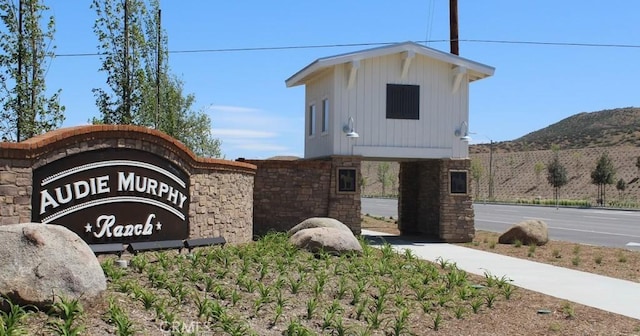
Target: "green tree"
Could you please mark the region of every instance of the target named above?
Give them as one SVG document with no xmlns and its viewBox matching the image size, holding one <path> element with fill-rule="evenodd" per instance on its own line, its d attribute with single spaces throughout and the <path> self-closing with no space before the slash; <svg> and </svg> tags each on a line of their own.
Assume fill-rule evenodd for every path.
<svg viewBox="0 0 640 336">
<path fill-rule="evenodd" d="M 619 198 L 622 199 L 624 195 L 624 191 L 626 190 L 627 185 L 624 179 L 622 178 L 621 178 L 617 181 L 616 186 L 617 191 L 618 189 L 619 194 Z"/>
<path fill-rule="evenodd" d="M 536 176 L 536 180 L 537 184 L 540 184 L 540 176 L 542 172 L 544 169 L 544 163 L 540 162 L 537 162 L 534 166 L 534 172 Z"/>
<path fill-rule="evenodd" d="M 168 60 L 168 38 L 166 32 L 160 28 L 160 5 L 158 0 L 150 0 L 149 4 L 141 0 L 125 0 L 114 2 L 94 0 L 92 6 L 96 11 L 98 18 L 95 23 L 94 30 L 100 42 L 99 48 L 104 54 L 101 70 L 107 72 L 107 81 L 112 93 L 99 88 L 94 90 L 97 105 L 101 116 L 93 122 L 123 124 L 133 124 L 150 127 L 160 130 L 181 141 L 197 155 L 208 157 L 221 157 L 220 141 L 211 134 L 211 118 L 202 111 L 193 111 L 195 95 L 183 93 L 183 81 L 171 73 Z"/>
<path fill-rule="evenodd" d="M 475 159 L 472 159 L 470 168 L 471 174 L 472 177 L 475 182 L 476 186 L 475 194 L 476 200 L 479 196 L 480 186 L 481 179 L 484 173 L 484 169 L 482 165 L 479 160 Z"/>
<path fill-rule="evenodd" d="M 381 162 L 378 164 L 377 171 L 377 179 L 379 183 L 380 181 L 382 188 L 382 196 L 386 196 L 386 189 L 391 181 L 390 166 L 389 162 Z"/>
<path fill-rule="evenodd" d="M 46 92 L 45 75 L 54 54 L 55 46 L 52 42 L 55 31 L 55 24 L 54 17 L 43 18 L 44 13 L 50 9 L 39 0 L 0 0 L 0 136 L 7 140 L 21 141 L 59 127 L 64 120 L 64 106 L 60 105 L 59 100 L 60 89 L 47 98 Z M 46 26 L 40 27 L 44 20 Z"/>
<path fill-rule="evenodd" d="M 605 151 L 598 160 L 595 169 L 591 173 L 591 178 L 592 184 L 597 185 L 598 189 L 597 195 L 599 204 L 602 205 L 606 204 L 606 185 L 614 184 L 615 173 L 615 169 L 612 162 L 608 156 L 608 155 Z"/>
<path fill-rule="evenodd" d="M 556 202 L 556 206 L 558 203 L 558 196 L 560 188 L 568 183 L 567 172 L 564 166 L 560 162 L 557 152 L 547 167 L 547 180 L 550 185 L 554 188 L 554 198 Z"/>
<path fill-rule="evenodd" d="M 142 96 L 141 91 L 145 81 L 144 69 L 141 63 L 148 48 L 145 41 L 143 23 L 146 6 L 142 0 L 133 0 L 111 1 L 93 0 L 91 8 L 95 10 L 97 17 L 94 24 L 94 32 L 98 38 L 98 49 L 102 56 L 102 64 L 99 70 L 107 73 L 107 84 L 112 92 L 111 93 L 102 88 L 94 88 L 93 92 L 96 97 L 96 103 L 101 116 L 93 121 L 108 124 L 132 124 L 134 116 L 138 111 L 141 104 Z"/>
<path fill-rule="evenodd" d="M 361 173 L 359 177 L 359 182 L 360 186 L 361 196 L 364 196 L 368 180 L 367 176 Z"/>
</svg>

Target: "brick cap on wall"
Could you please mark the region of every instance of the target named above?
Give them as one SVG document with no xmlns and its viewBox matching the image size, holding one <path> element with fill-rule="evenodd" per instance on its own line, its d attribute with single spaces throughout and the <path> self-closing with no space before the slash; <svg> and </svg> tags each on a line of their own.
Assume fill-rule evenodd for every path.
<svg viewBox="0 0 640 336">
<path fill-rule="evenodd" d="M 255 174 L 257 167 L 252 164 L 219 159 L 198 157 L 181 142 L 160 131 L 146 127 L 130 125 L 85 125 L 72 127 L 62 128 L 39 135 L 18 143 L 12 142 L 0 142 L 0 158 L 17 159 L 36 159 L 43 155 L 60 147 L 95 139 L 128 139 L 145 141 L 163 147 L 179 156 L 194 168 L 241 171 L 246 173 Z"/>
</svg>

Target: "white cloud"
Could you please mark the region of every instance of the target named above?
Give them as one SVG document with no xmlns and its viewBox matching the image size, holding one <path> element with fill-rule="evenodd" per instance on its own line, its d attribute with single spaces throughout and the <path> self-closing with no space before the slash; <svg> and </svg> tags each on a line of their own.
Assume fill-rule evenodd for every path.
<svg viewBox="0 0 640 336">
<path fill-rule="evenodd" d="M 289 116 L 279 112 L 270 111 L 267 109 L 227 105 L 210 105 L 207 109 L 213 122 L 212 135 L 222 141 L 222 150 L 225 156 L 231 158 L 241 157 L 250 158 L 261 158 L 289 154 L 294 154 L 303 143 L 304 125 L 304 116 Z"/>
<path fill-rule="evenodd" d="M 277 136 L 278 134 L 273 132 L 269 132 L 249 129 L 214 129 L 212 130 L 212 134 L 217 137 L 230 138 L 246 138 L 244 139 L 250 138 L 252 139 L 257 138 L 272 138 Z"/>
</svg>

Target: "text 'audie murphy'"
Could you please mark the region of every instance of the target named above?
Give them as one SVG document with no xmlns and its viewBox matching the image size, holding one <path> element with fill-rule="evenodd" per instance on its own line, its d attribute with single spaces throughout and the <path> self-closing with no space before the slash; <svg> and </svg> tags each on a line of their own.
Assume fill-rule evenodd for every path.
<svg viewBox="0 0 640 336">
<path fill-rule="evenodd" d="M 91 195 L 106 194 L 111 192 L 110 177 L 108 174 L 103 176 L 94 177 L 84 180 L 80 180 L 57 187 L 52 190 L 45 189 L 40 192 L 40 214 L 44 214 L 49 208 L 54 209 L 64 204 L 87 197 Z M 179 208 L 183 208 L 187 196 L 183 193 L 166 183 L 146 176 L 141 176 L 131 172 L 118 172 L 117 192 L 135 192 L 147 194 L 156 197 L 174 205 Z"/>
</svg>

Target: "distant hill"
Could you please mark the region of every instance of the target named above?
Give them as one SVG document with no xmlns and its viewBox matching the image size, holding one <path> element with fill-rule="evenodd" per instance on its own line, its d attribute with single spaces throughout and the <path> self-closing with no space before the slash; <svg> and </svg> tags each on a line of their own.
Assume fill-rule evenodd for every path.
<svg viewBox="0 0 640 336">
<path fill-rule="evenodd" d="M 618 146 L 640 146 L 640 108 L 632 107 L 627 107 L 587 113 L 583 112 L 569 117 L 544 128 L 530 133 L 512 141 L 499 142 L 493 145 L 496 152 L 512 152 L 550 149 L 552 145 L 556 145 L 561 149 L 579 149 Z M 483 153 L 489 151 L 489 144 L 482 144 L 470 146 L 470 153 Z"/>
<path fill-rule="evenodd" d="M 568 171 L 569 183 L 560 190 L 560 198 L 595 202 L 597 187 L 591 183 L 590 174 L 595 167 L 598 158 L 606 151 L 612 161 L 616 170 L 615 181 L 622 179 L 628 184 L 625 191 L 616 190 L 615 183 L 607 187 L 607 201 L 640 203 L 640 170 L 635 165 L 636 159 L 640 157 L 640 108 L 628 107 L 588 113 L 580 113 L 514 140 L 494 143 L 494 155 L 489 155 L 489 144 L 474 145 L 470 146 L 470 158 L 481 165 L 482 171 L 480 181 L 473 181 L 471 187 L 472 192 L 477 199 L 487 199 L 490 161 L 494 184 L 494 197 L 499 200 L 508 200 L 544 198 L 552 199 L 554 190 L 546 181 L 546 166 L 554 156 L 551 146 L 557 144 L 560 161 Z M 365 181 L 364 196 L 381 196 L 382 190 L 377 174 L 379 162 L 363 162 L 361 170 Z M 392 178 L 386 191 L 387 195 L 396 195 L 398 164 L 394 162 L 389 166 Z"/>
</svg>

